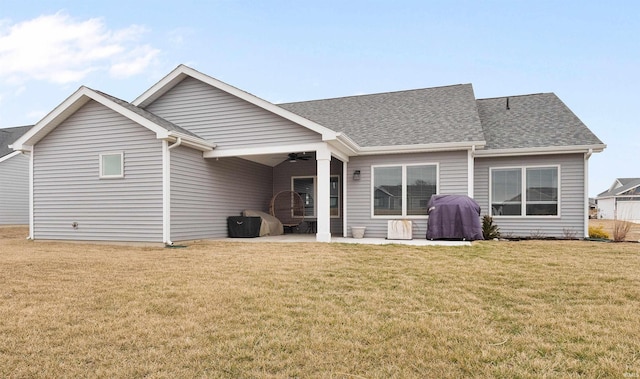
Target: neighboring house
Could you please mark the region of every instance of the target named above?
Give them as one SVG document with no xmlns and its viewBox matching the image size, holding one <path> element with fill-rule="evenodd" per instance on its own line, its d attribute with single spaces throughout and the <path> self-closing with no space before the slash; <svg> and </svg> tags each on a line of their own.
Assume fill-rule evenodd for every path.
<svg viewBox="0 0 640 379">
<path fill-rule="evenodd" d="M 29 218 L 29 157 L 8 147 L 32 126 L 23 126 L 21 127 L 16 127 L 0 129 L 0 225 L 24 225 L 28 224 Z"/>
<path fill-rule="evenodd" d="M 600 193 L 596 198 L 598 210 L 598 218 L 607 219 L 617 219 L 630 221 L 640 223 L 640 178 L 617 178 L 607 191 Z"/>
<path fill-rule="evenodd" d="M 589 218 L 592 219 L 596 219 L 598 216 L 597 203 L 595 198 L 591 198 L 590 196 L 589 201 Z"/>
<path fill-rule="evenodd" d="M 182 65 L 130 103 L 82 86 L 12 146 L 17 150 L 31 153 L 33 179 L 33 208 L 30 219 L 32 239 L 108 240 L 165 242 L 227 236 L 226 219 L 246 209 L 267 211 L 271 196 L 283 190 L 304 189 L 306 219 L 316 220 L 316 241 L 329 242 L 332 235 L 350 236 L 352 226 L 366 226 L 366 237 L 386 237 L 389 219 L 411 219 L 414 237 L 425 236 L 428 219 L 426 205 L 432 194 L 462 194 L 476 198 L 484 214 L 491 214 L 503 233 L 519 236 L 542 235 L 561 237 L 567 231 L 586 236 L 588 157 L 606 147 L 553 93 L 476 100 L 471 84 L 357 96 L 276 105 Z"/>
</svg>

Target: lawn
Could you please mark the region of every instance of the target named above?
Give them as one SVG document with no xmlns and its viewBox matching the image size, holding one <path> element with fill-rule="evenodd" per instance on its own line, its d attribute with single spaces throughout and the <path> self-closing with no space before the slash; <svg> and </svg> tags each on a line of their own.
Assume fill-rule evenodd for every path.
<svg viewBox="0 0 640 379">
<path fill-rule="evenodd" d="M 321 378 L 528 377 L 640 377 L 640 244 L 575 241 L 495 241 L 474 243 L 471 247 L 372 246 L 344 244 L 244 244 L 240 242 L 194 242 L 182 249 L 25 241 L 25 228 L 0 228 L 0 377 L 17 378 L 89 377 L 166 378 L 186 377 L 261 378 L 317 377 Z"/>
</svg>

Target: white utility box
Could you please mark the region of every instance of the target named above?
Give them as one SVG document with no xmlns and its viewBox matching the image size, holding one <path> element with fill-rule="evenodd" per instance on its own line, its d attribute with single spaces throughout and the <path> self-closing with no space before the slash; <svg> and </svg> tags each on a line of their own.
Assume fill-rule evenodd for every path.
<svg viewBox="0 0 640 379">
<path fill-rule="evenodd" d="M 388 226 L 387 239 L 394 240 L 412 240 L 412 221 L 408 220 L 388 220 Z"/>
</svg>

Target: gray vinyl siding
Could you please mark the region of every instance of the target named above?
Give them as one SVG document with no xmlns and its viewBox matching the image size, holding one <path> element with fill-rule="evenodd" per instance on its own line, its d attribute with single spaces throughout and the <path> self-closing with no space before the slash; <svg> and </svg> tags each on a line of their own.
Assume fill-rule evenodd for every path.
<svg viewBox="0 0 640 379">
<path fill-rule="evenodd" d="M 394 165 L 430 163 L 437 163 L 439 167 L 438 185 L 440 194 L 453 194 L 468 195 L 468 175 L 467 151 L 457 151 L 455 152 L 446 152 L 415 154 L 396 154 L 380 156 L 365 156 L 352 158 L 348 165 L 349 174 L 359 169 L 361 173 L 361 178 L 358 182 L 348 178 L 347 215 L 347 227 L 358 226 L 366 226 L 365 237 L 383 238 L 387 236 L 387 224 L 389 219 L 397 219 L 402 217 L 378 218 L 372 218 L 372 202 L 371 198 L 372 188 L 371 177 L 372 166 L 383 165 Z M 414 239 L 426 239 L 427 219 L 417 219 L 410 217 L 405 218 L 412 221 L 412 233 Z M 346 232 L 351 235 L 350 229 Z"/>
<path fill-rule="evenodd" d="M 35 146 L 34 157 L 34 239 L 44 239 L 162 242 L 162 144 L 152 132 L 94 101 L 90 101 L 61 124 Z M 124 152 L 124 179 L 99 179 L 99 153 Z M 78 229 L 71 227 L 74 222 L 78 223 Z"/>
<path fill-rule="evenodd" d="M 29 223 L 29 156 L 20 154 L 0 162 L 0 224 L 7 225 L 25 225 Z"/>
<path fill-rule="evenodd" d="M 489 214 L 489 208 L 490 168 L 531 166 L 560 165 L 560 217 L 514 217 L 498 216 L 494 217 L 494 223 L 500 228 L 500 232 L 505 236 L 522 237 L 540 236 L 551 237 L 565 237 L 565 231 L 573 233 L 579 238 L 584 236 L 584 220 L 586 209 L 584 198 L 585 191 L 584 174 L 584 156 L 580 154 L 534 156 L 494 158 L 475 158 L 475 198 L 481 207 L 483 215 Z"/>
<path fill-rule="evenodd" d="M 274 178 L 273 193 L 276 194 L 281 191 L 286 191 L 291 190 L 291 178 L 295 176 L 297 177 L 306 176 L 317 176 L 317 161 L 313 158 L 308 160 L 298 160 L 296 163 L 284 162 L 274 167 Z M 330 165 L 330 173 L 332 176 L 336 175 L 340 176 L 340 209 L 339 211 L 340 217 L 332 217 L 330 220 L 330 233 L 333 235 L 342 236 L 343 230 L 343 201 L 342 188 L 343 184 L 342 167 L 342 162 L 336 158 L 332 158 Z"/>
<path fill-rule="evenodd" d="M 320 142 L 321 138 L 319 134 L 209 85 L 192 78 L 187 78 L 149 105 L 146 109 L 196 134 L 202 138 L 216 143 L 219 149 L 282 145 L 297 143 Z"/>
<path fill-rule="evenodd" d="M 272 189 L 272 168 L 239 158 L 203 159 L 202 152 L 183 147 L 171 150 L 171 240 L 176 241 L 227 237 L 227 217 L 240 215 L 243 210 L 248 209 L 267 212 Z"/>
</svg>

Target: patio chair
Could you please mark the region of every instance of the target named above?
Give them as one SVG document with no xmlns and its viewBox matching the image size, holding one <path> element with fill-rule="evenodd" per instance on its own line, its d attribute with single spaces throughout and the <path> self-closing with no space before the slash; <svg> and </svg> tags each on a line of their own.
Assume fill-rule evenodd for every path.
<svg viewBox="0 0 640 379">
<path fill-rule="evenodd" d="M 297 227 L 304 221 L 304 202 L 301 196 L 297 192 L 288 190 L 276 193 L 272 198 L 270 202 L 270 214 L 280 220 L 283 226 L 284 227 L 292 232 Z"/>
</svg>

